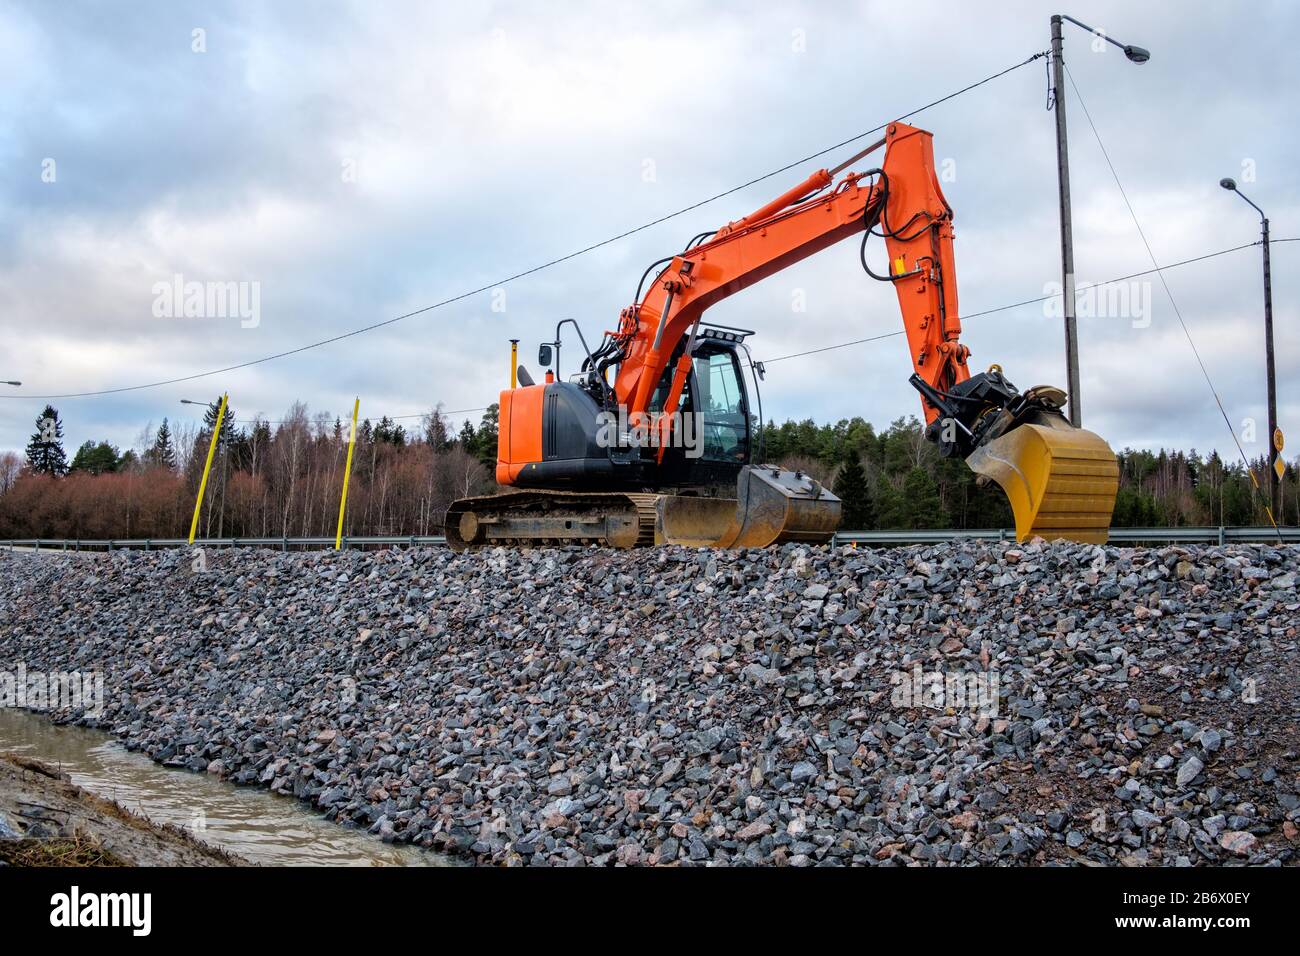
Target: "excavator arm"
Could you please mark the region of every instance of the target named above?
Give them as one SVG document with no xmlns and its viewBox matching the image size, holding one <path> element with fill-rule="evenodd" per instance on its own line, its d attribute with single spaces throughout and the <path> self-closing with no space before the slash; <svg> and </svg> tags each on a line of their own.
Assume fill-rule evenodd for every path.
<svg viewBox="0 0 1300 956">
<path fill-rule="evenodd" d="M 889 273 L 878 277 L 896 286 L 914 372 L 929 387 L 943 393 L 970 377 L 966 366 L 969 350 L 961 344 L 952 241 L 952 212 L 943 196 L 934 167 L 931 133 L 900 123 L 890 126 L 886 138 L 849 160 L 851 164 L 884 145 L 883 169 L 847 173 L 836 183 L 831 172 L 823 169 L 754 213 L 717 231 L 709 240 L 673 258 L 640 302 L 623 312 L 617 337 L 626 343 L 615 384 L 616 398 L 634 414 L 648 414 L 650 398 L 679 342 L 693 336 L 705 311 L 713 304 L 845 239 L 876 228 L 885 237 Z M 686 348 L 678 360 L 665 414 L 673 411 L 689 370 L 691 349 Z M 923 397 L 925 420 L 931 424 L 942 409 Z"/>
<path fill-rule="evenodd" d="M 641 300 L 623 311 L 612 344 L 618 367 L 613 394 L 632 416 L 658 415 L 660 459 L 691 367 L 694 340 L 705 311 L 712 305 L 844 239 L 862 234 L 862 266 L 875 279 L 892 283 L 899 300 L 912 368 L 910 382 L 920 394 L 927 435 L 945 456 L 962 456 L 982 480 L 996 481 L 1007 494 L 1021 540 L 1033 534 L 1096 542 L 1105 541 L 1118 485 L 1118 468 L 1111 448 L 1096 434 L 1071 427 L 1059 410 L 1067 398 L 1058 388 L 1040 386 L 1021 394 L 996 366 L 972 376 L 968 367 L 970 350 L 961 342 L 951 214 L 934 167 L 931 133 L 896 122 L 881 140 L 833 170 L 822 170 L 759 209 L 671 259 Z M 786 520 L 792 495 L 777 471 L 760 475 L 785 504 L 772 510 L 772 521 Z M 866 236 L 870 234 L 883 236 L 888 262 L 878 273 L 868 263 Z M 650 409 L 651 397 L 684 339 L 662 409 Z M 881 146 L 886 150 L 881 167 L 834 177 Z M 739 498 L 745 500 L 747 484 L 756 487 L 748 471 L 741 476 Z"/>
</svg>

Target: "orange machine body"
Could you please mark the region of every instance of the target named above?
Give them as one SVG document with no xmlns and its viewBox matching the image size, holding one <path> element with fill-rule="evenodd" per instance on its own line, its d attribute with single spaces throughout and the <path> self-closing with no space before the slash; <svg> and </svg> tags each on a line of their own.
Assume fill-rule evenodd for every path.
<svg viewBox="0 0 1300 956">
<path fill-rule="evenodd" d="M 530 465 L 542 461 L 543 403 L 546 385 L 541 384 L 504 390 L 499 395 L 498 453 L 495 478 L 499 485 L 513 485 L 521 472 Z"/>
</svg>

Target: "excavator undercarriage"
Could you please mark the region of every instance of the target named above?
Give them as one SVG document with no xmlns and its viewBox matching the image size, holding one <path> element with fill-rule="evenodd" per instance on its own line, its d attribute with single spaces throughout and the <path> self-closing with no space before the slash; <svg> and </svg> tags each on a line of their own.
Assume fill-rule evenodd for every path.
<svg viewBox="0 0 1300 956">
<path fill-rule="evenodd" d="M 808 476 L 768 466 L 744 467 L 737 479 L 737 498 L 692 494 L 620 493 L 547 490 L 519 491 L 457 500 L 447 512 L 445 532 L 449 545 L 457 551 L 486 546 L 540 547 L 577 543 L 622 549 L 667 544 L 732 548 L 761 547 L 793 541 L 824 543 L 831 538 L 840 520 L 840 500 Z"/>
<path fill-rule="evenodd" d="M 579 374 L 558 382 L 559 337 L 540 348 L 539 362 L 557 367 L 538 385 L 520 368 L 520 386 L 501 393 L 496 478 L 504 493 L 459 500 L 447 512 L 444 530 L 453 549 L 583 543 L 624 549 L 660 543 L 729 548 L 830 540 L 840 522 L 841 501 L 812 477 L 765 463 L 752 433 L 762 411 L 751 406 L 763 368 L 749 356 L 745 330 L 707 323 L 703 315 L 712 304 L 848 237 L 861 235 L 860 264 L 872 279 L 893 285 L 901 309 L 912 367 L 911 384 L 920 393 L 928 437 L 945 457 L 961 457 L 981 478 L 1003 488 L 1014 514 L 1017 535 L 1104 543 L 1119 484 L 1116 456 L 1100 436 L 1072 426 L 1061 412 L 1068 397 L 1048 385 L 1019 392 L 996 367 L 971 375 L 957 302 L 951 209 L 944 198 L 933 164 L 931 133 L 896 122 L 882 139 L 831 171 L 821 170 L 748 216 L 694 238 L 683 250 L 647 268 L 633 301 L 594 352 L 587 349 Z M 888 265 L 877 272 L 867 260 L 867 238 L 883 237 Z M 883 167 L 835 176 L 883 145 Z M 742 372 L 749 366 L 752 396 Z"/>
</svg>

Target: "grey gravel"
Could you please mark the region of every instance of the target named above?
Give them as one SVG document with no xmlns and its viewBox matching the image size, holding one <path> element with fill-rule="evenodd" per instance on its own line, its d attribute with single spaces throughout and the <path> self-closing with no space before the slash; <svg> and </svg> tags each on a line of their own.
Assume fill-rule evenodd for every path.
<svg viewBox="0 0 1300 956">
<path fill-rule="evenodd" d="M 1179 769 L 1176 776 L 1176 782 L 1179 787 L 1184 787 L 1191 783 L 1201 772 L 1204 768 L 1204 763 L 1194 754 L 1189 756 Z"/>
<path fill-rule="evenodd" d="M 103 672 L 107 697 L 102 715 L 62 709 L 54 718 L 102 727 L 160 762 L 299 797 L 341 823 L 485 863 L 511 865 L 954 865 L 1091 863 L 1156 866 L 1295 863 L 1300 812 L 1296 547 L 1249 546 L 1130 549 L 1034 541 L 1023 545 L 967 542 L 885 550 L 795 546 L 753 552 L 545 550 L 464 554 L 428 549 L 352 552 L 208 551 L 203 574 L 184 552 L 119 553 L 73 562 L 0 551 L 0 670 Z M 975 678 L 997 691 L 980 706 L 943 695 Z"/>
</svg>

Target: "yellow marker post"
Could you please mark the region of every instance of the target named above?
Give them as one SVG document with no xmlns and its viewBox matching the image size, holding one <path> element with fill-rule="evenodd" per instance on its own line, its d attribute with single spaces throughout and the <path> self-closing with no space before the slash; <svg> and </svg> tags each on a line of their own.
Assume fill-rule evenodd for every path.
<svg viewBox="0 0 1300 956">
<path fill-rule="evenodd" d="M 510 380 L 510 388 L 513 389 L 517 388 L 518 352 L 518 339 L 511 339 L 511 357 Z"/>
<path fill-rule="evenodd" d="M 352 424 L 342 488 L 341 499 L 338 517 L 335 547 L 336 551 L 341 549 L 342 532 L 344 523 L 347 495 L 357 429 L 357 424 L 359 409 L 359 396 L 354 403 L 354 412 L 352 418 Z"/>
<path fill-rule="evenodd" d="M 200 514 L 210 470 L 217 446 L 227 404 L 228 394 L 223 394 L 208 452 L 195 506 L 188 540 L 188 544 L 194 544 Z"/>
</svg>

